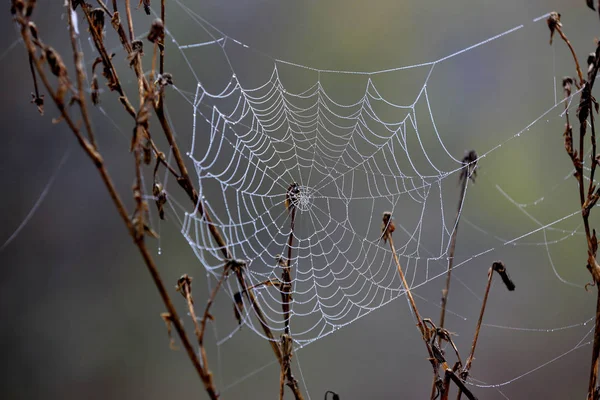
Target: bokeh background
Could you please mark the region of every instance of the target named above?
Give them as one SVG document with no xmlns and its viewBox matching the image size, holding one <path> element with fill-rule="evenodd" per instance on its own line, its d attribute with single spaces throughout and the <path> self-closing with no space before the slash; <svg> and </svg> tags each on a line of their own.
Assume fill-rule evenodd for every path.
<svg viewBox="0 0 600 400">
<path fill-rule="evenodd" d="M 565 29 L 581 60 L 594 50 L 599 18 L 582 1 L 345 1 L 302 2 L 252 1 L 188 1 L 186 5 L 220 29 L 270 56 L 324 69 L 371 71 L 435 60 L 523 23 L 521 30 L 437 66 L 428 86 L 436 123 L 450 151 L 459 158 L 465 149 L 475 148 L 481 153 L 503 144 L 480 162 L 478 183 L 469 188 L 463 222 L 458 237 L 457 260 L 465 260 L 493 246 L 495 250 L 466 263 L 454 272 L 464 285 L 453 283 L 449 304 L 448 326 L 466 358 L 480 304 L 467 288 L 482 296 L 488 267 L 496 259 L 504 260 L 518 288 L 510 295 L 497 283 L 492 290 L 485 322 L 505 328 L 483 327 L 472 376 L 492 384 L 507 383 L 497 389 L 473 388 L 479 398 L 583 398 L 587 385 L 592 346 L 574 347 L 591 340 L 589 319 L 594 315 L 595 296 L 582 288 L 588 281 L 585 241 L 577 215 L 553 226 L 577 233 L 571 237 L 541 230 L 513 246 L 503 243 L 540 227 L 497 190 L 501 188 L 544 225 L 577 211 L 576 187 L 562 142 L 563 121 L 557 108 L 517 138 L 506 141 L 554 105 L 553 81 L 575 73 L 567 48 L 559 40 L 550 48 L 546 23 L 531 20 L 553 10 L 561 12 Z M 0 25 L 2 179 L 0 245 L 18 228 L 67 154 L 67 158 L 33 218 L 0 253 L 0 331 L 3 371 L 0 377 L 0 396 L 11 399 L 98 398 L 206 398 L 202 386 L 183 351 L 171 351 L 161 314 L 163 305 L 96 172 L 64 124 L 51 123 L 57 112 L 48 100 L 44 118 L 29 104 L 32 87 L 26 56 L 6 6 L 5 23 Z M 295 353 L 294 372 L 311 398 L 321 398 L 326 390 L 334 390 L 344 399 L 381 398 L 427 398 L 431 381 L 429 362 L 404 297 Z M 267 344 L 245 328 L 221 348 L 209 339 L 210 363 L 224 398 L 275 398 L 279 373 Z M 112 93 L 102 94 L 103 107 L 110 119 L 97 109 L 93 118 L 102 151 L 119 190 L 129 200 L 132 185 L 131 160 L 128 147 L 131 124 Z M 192 276 L 198 305 L 207 294 L 205 271 L 181 234 L 175 217 L 160 225 L 161 240 L 151 245 L 165 280 L 184 315 L 183 302 L 173 287 L 183 272 Z M 40 2 L 34 15 L 41 35 L 70 61 L 64 8 L 60 3 Z M 204 41 L 203 32 L 177 2 L 168 2 L 167 26 L 182 45 Z M 273 63 L 265 56 L 232 53 L 234 69 L 250 86 L 268 78 Z M 208 54 L 195 57 L 192 66 L 205 85 L 218 89 L 225 78 L 221 56 Z M 190 145 L 192 108 L 172 91 L 168 102 L 182 146 Z M 388 97 L 401 102 L 412 97 L 401 88 L 413 88 L 423 77 L 406 72 L 380 78 Z M 422 314 L 438 320 L 438 300 L 444 279 L 436 279 L 417 289 Z M 193 92 L 196 86 L 188 65 L 176 57 L 165 69 L 173 72 L 177 87 Z M 343 103 L 357 98 L 351 83 L 332 76 L 323 80 Z M 290 86 L 316 81 L 314 77 L 290 68 L 282 72 Z M 447 184 L 443 211 L 453 216 L 459 188 Z M 216 304 L 216 322 L 233 318 L 230 302 Z M 134 14 L 139 34 L 151 21 L 140 9 Z M 93 55 L 82 28 L 82 45 L 89 63 Z M 433 218 L 426 220 L 425 233 L 440 231 Z M 133 86 L 121 52 L 122 78 Z M 577 287 L 560 282 L 551 266 L 560 274 Z M 107 28 L 107 41 L 118 45 L 111 29 Z M 167 53 L 176 49 L 167 43 Z"/>
</svg>

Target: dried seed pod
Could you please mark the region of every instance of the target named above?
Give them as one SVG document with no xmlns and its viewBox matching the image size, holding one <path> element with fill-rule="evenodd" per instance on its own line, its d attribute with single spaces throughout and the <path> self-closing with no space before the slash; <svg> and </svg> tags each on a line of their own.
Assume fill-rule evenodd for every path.
<svg viewBox="0 0 600 400">
<path fill-rule="evenodd" d="M 146 165 L 149 165 L 152 161 L 152 150 L 151 143 L 149 138 L 145 138 L 147 139 L 142 147 L 143 155 L 143 160 Z"/>
<path fill-rule="evenodd" d="M 469 178 L 474 184 L 477 173 L 477 162 L 478 156 L 475 150 L 471 150 L 466 152 L 461 162 L 467 167 L 461 172 L 460 180 Z"/>
<path fill-rule="evenodd" d="M 45 47 L 45 57 L 48 64 L 52 73 L 57 77 L 63 77 L 67 75 L 67 70 L 62 59 L 56 50 L 49 46 Z"/>
<path fill-rule="evenodd" d="M 567 76 L 563 78 L 562 82 L 563 90 L 564 88 L 565 97 L 570 97 L 572 92 L 572 86 L 574 82 L 572 78 Z"/>
<path fill-rule="evenodd" d="M 164 25 L 163 21 L 159 18 L 158 18 L 154 20 L 152 24 L 149 32 L 147 38 L 150 42 L 162 44 L 164 39 Z"/>
<path fill-rule="evenodd" d="M 132 49 L 132 50 L 130 54 L 129 54 L 127 58 L 130 64 L 132 67 L 138 55 L 142 56 L 144 55 L 143 48 L 143 42 L 140 40 L 135 40 L 131 43 Z"/>
<path fill-rule="evenodd" d="M 547 24 L 550 30 L 550 45 L 552 45 L 553 40 L 553 36 L 556 29 L 562 27 L 562 25 L 560 21 L 561 14 L 552 11 L 547 19 Z"/>
<path fill-rule="evenodd" d="M 381 240 L 383 240 L 385 244 L 389 238 L 390 239 L 392 234 L 395 230 L 395 225 L 392 219 L 392 213 L 388 211 L 387 211 L 383 213 L 382 221 L 382 225 L 381 229 L 382 233 Z"/>
</svg>

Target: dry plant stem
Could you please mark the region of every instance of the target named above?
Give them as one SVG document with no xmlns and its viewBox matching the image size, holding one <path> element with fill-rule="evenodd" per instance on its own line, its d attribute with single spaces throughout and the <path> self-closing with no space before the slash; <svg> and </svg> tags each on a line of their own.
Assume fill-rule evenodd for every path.
<svg viewBox="0 0 600 400">
<path fill-rule="evenodd" d="M 87 7 L 83 7 L 83 11 L 85 16 L 96 48 L 100 54 L 103 64 L 107 68 L 109 68 L 116 84 L 115 90 L 119 93 L 120 97 L 119 99 L 129 114 L 136 120 L 136 112 L 135 110 L 129 101 L 121 85 L 118 75 L 110 57 L 107 52 L 101 37 L 101 33 L 96 30 L 92 21 Z"/>
<path fill-rule="evenodd" d="M 468 357 L 461 377 L 463 381 L 467 379 L 472 363 L 477 343 L 484 314 L 487 302 L 488 297 L 492 282 L 493 276 L 493 270 L 491 267 L 488 272 L 488 279 L 487 283 L 480 313 L 479 317 L 475 331 L 470 353 Z M 462 395 L 462 390 L 459 390 L 457 397 L 458 400 L 460 400 Z"/>
<path fill-rule="evenodd" d="M 291 228 L 287 245 L 288 250 L 286 262 L 283 269 L 282 284 L 282 305 L 284 317 L 285 333 L 289 335 L 290 301 L 290 294 L 292 290 L 291 268 L 292 256 L 292 248 L 293 244 L 296 210 L 295 205 L 291 210 L 291 219 L 290 226 Z"/>
<path fill-rule="evenodd" d="M 130 0 L 125 0 L 126 15 L 128 26 L 129 36 L 130 36 L 129 40 L 132 41 L 135 39 L 133 27 L 133 23 L 132 18 L 130 6 Z"/>
<path fill-rule="evenodd" d="M 437 367 L 435 359 L 433 352 L 429 343 L 429 334 L 418 311 L 417 307 L 407 282 L 400 263 L 398 258 L 393 240 L 390 235 L 387 239 L 389 242 L 393 257 L 395 262 L 397 266 L 397 269 L 403 285 L 405 289 L 413 312 L 417 321 L 417 326 L 422 336 L 423 341 L 424 341 L 428 351 L 429 357 L 432 363 L 434 370 L 434 377 L 438 376 L 437 375 Z"/>
<path fill-rule="evenodd" d="M 561 27 L 559 23 L 555 28 L 557 32 L 558 32 L 562 39 L 567 45 L 570 51 L 574 60 L 580 84 L 581 85 L 583 85 L 584 81 L 583 75 L 574 49 L 566 36 L 563 32 Z"/>
<path fill-rule="evenodd" d="M 77 80 L 78 101 L 90 142 L 93 147 L 97 149 L 97 146 L 91 125 L 91 120 L 88 113 L 87 104 L 84 97 L 84 73 L 81 61 L 81 54 L 77 46 L 74 28 L 72 21 L 72 12 L 67 12 L 70 38 L 73 54 Z"/>
<path fill-rule="evenodd" d="M 452 234 L 449 252 L 448 263 L 445 287 L 442 292 L 441 311 L 439 327 L 444 329 L 447 302 L 451 280 L 451 276 L 454 258 L 457 236 L 461 213 L 460 213 L 466 190 L 467 181 L 469 179 L 466 173 L 461 180 L 461 190 L 456 214 L 453 234 Z M 441 338 L 438 338 L 438 344 L 441 343 Z"/>
<path fill-rule="evenodd" d="M 455 218 L 454 229 L 451 239 L 449 253 L 445 287 L 442 291 L 440 320 L 439 327 L 443 328 L 445 324 L 445 317 L 450 286 L 456 244 L 462 204 L 463 204 L 467 183 L 469 178 L 467 173 L 461 177 L 461 186 L 459 199 Z M 431 397 L 435 397 L 436 387 L 436 377 L 434 376 L 432 384 Z M 441 345 L 441 337 L 438 337 L 438 345 Z"/>
<path fill-rule="evenodd" d="M 164 74 L 164 55 L 165 57 L 164 50 L 164 42 L 163 45 L 160 50 L 159 67 L 159 72 L 161 76 Z M 165 25 L 166 23 L 166 15 L 165 0 L 161 0 L 161 20 L 162 20 Z M 161 92 L 160 96 L 160 100 L 162 103 L 164 94 Z"/>
<path fill-rule="evenodd" d="M 241 269 L 236 269 L 235 271 L 238 281 L 243 289 L 243 292 L 252 306 L 257 316 L 259 323 L 265 334 L 268 338 L 270 344 L 277 359 L 280 364 L 282 364 L 282 358 L 280 350 L 278 345 L 269 327 L 265 323 L 266 319 L 263 312 L 258 303 L 253 291 L 247 289 L 248 285 L 246 283 Z"/>
<path fill-rule="evenodd" d="M 470 390 L 465 384 L 456 374 L 453 370 L 447 368 L 445 371 L 445 376 L 446 388 L 447 388 L 444 394 L 446 395 L 445 400 L 449 399 L 448 398 L 450 385 L 449 384 L 450 380 L 454 382 L 462 393 L 464 393 L 466 397 L 470 400 L 477 400 L 477 398 Z M 444 397 L 441 398 L 444 399 Z"/>
<path fill-rule="evenodd" d="M 39 93 L 39 89 L 38 85 L 37 78 L 34 66 L 34 62 L 32 57 L 33 56 L 29 55 L 29 63 L 32 76 L 32 78 L 34 86 L 35 96 L 33 101 L 37 101 L 41 98 Z M 42 109 L 38 108 L 39 111 L 40 109 L 40 114 L 44 115 L 43 114 L 43 108 Z M 43 107 L 43 102 L 42 101 L 42 106 L 40 107 Z"/>
<path fill-rule="evenodd" d="M 287 258 L 283 267 L 281 287 L 282 302 L 282 306 L 284 321 L 286 339 L 291 340 L 289 327 L 290 311 L 290 304 L 292 288 L 291 268 L 295 221 L 296 211 L 296 206 L 291 207 L 290 226 L 290 232 L 287 245 L 288 249 Z M 287 377 L 287 385 L 293 390 L 296 399 L 301 399 L 303 398 L 297 385 L 297 382 L 293 376 L 290 368 L 289 361 L 292 355 L 290 347 L 289 352 L 282 351 L 282 361 L 280 371 L 280 386 L 279 399 L 282 400 L 284 393 L 284 382 Z"/>
<path fill-rule="evenodd" d="M 198 319 L 195 312 L 193 299 L 191 291 L 191 279 L 186 275 L 182 278 L 185 282 L 180 286 L 186 299 L 190 316 L 193 322 L 202 360 L 202 374 L 201 378 L 208 394 L 211 399 L 215 400 L 219 397 L 212 378 L 212 374 L 208 368 L 208 360 L 203 343 L 205 329 L 207 321 L 210 315 L 210 309 L 219 290 L 229 271 L 229 263 L 227 263 L 224 268 L 221 277 L 212 291 L 206 306 L 200 325 L 198 323 Z"/>
<path fill-rule="evenodd" d="M 581 95 L 578 113 L 580 125 L 579 134 L 579 153 L 574 152 L 572 146 L 572 129 L 570 124 L 567 104 L 565 104 L 566 125 L 565 134 L 565 147 L 573 163 L 578 184 L 583 219 L 588 247 L 588 256 L 587 267 L 598 290 L 597 297 L 596 316 L 592 354 L 592 358 L 588 389 L 588 400 L 595 399 L 598 377 L 598 367 L 600 355 L 600 267 L 596 261 L 597 243 L 596 235 L 590 233 L 589 215 L 597 200 L 593 196 L 597 196 L 598 192 L 594 193 L 595 189 L 593 178 L 596 165 L 596 145 L 594 113 L 592 98 L 592 91 L 600 64 L 600 44 L 596 49 L 593 65 L 588 69 L 588 83 L 584 81 L 574 49 L 559 25 L 555 28 L 571 51 L 583 89 Z M 592 148 L 590 176 L 587 197 L 584 192 L 584 172 L 583 168 L 584 146 L 584 140 L 587 128 L 587 119 L 588 115 L 590 119 Z M 563 81 L 566 96 L 569 97 L 571 92 L 570 86 L 566 86 Z"/>
<path fill-rule="evenodd" d="M 192 363 L 199 374 L 201 373 L 201 364 L 189 341 L 173 304 L 170 298 L 156 266 L 146 247 L 143 237 L 137 237 L 134 227 L 107 171 L 100 153 L 85 139 L 67 111 L 64 103 L 53 90 L 45 73 L 41 60 L 36 57 L 36 50 L 31 40 L 28 25 L 29 21 L 22 18 L 18 18 L 21 28 L 21 34 L 24 44 L 47 91 L 52 98 L 60 112 L 62 117 L 76 137 L 79 143 L 96 167 L 121 218 L 139 250 L 150 273 L 162 299 L 172 319 L 173 324 Z"/>
</svg>

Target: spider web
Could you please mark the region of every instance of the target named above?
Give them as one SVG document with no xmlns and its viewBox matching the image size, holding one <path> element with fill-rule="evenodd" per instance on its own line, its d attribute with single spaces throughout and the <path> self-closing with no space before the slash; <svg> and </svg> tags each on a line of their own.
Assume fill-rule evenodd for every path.
<svg viewBox="0 0 600 400">
<path fill-rule="evenodd" d="M 485 58 L 505 42 L 515 45 L 523 31 L 547 33 L 542 15 L 428 61 L 394 68 L 357 71 L 325 69 L 282 60 L 228 35 L 199 14 L 195 8 L 177 0 L 172 3 L 186 20 L 187 32 L 167 24 L 169 61 L 181 66 L 169 95 L 169 115 L 195 171 L 198 190 L 211 222 L 169 192 L 168 219 L 175 221 L 206 273 L 210 290 L 223 272 L 222 250 L 210 235 L 211 224 L 221 232 L 234 258 L 245 261 L 244 274 L 265 313 L 264 322 L 278 339 L 286 328 L 280 289 L 261 283 L 280 281 L 283 272 L 277 258 L 287 256 L 291 234 L 292 299 L 289 321 L 297 361 L 299 351 L 405 295 L 389 246 L 381 240 L 381 215 L 387 210 L 393 214 L 396 227 L 393 238 L 407 278 L 420 307 L 429 307 L 428 315 L 438 317 L 439 292 L 447 269 L 451 237 L 457 228 L 456 217 L 460 215 L 460 230 L 453 276 L 453 290 L 448 311 L 457 330 L 470 332 L 481 302 L 481 279 L 459 274 L 463 269 L 487 268 L 495 258 L 502 258 L 509 268 L 523 259 L 536 259 L 545 275 L 559 283 L 561 290 L 582 287 L 587 277 L 566 272 L 564 258 L 552 249 L 582 242 L 582 228 L 576 201 L 562 202 L 553 200 L 572 191 L 572 172 L 559 144 L 556 153 L 567 167 L 523 188 L 513 184 L 510 174 L 523 173 L 529 162 L 513 156 L 523 149 L 537 148 L 542 131 L 562 132 L 565 103 L 573 113 L 576 105 L 558 98 L 556 84 L 556 56 L 550 47 L 543 54 L 551 54 L 552 67 L 546 66 L 543 85 L 549 98 L 544 107 L 519 114 L 523 107 L 518 105 L 500 113 L 499 125 L 509 112 L 519 129 L 499 128 L 483 140 L 478 136 L 468 148 L 458 134 L 438 122 L 449 119 L 452 111 L 461 110 L 461 119 L 479 112 L 473 102 L 463 109 L 436 102 L 460 66 L 469 64 L 471 73 L 486 63 Z M 562 324 L 543 318 L 515 327 L 508 318 L 486 316 L 484 325 L 511 340 L 513 333 L 543 335 L 577 330 L 565 346 L 515 371 L 491 377 L 474 375 L 467 383 L 482 388 L 491 388 L 507 399 L 504 388 L 590 344 L 588 314 Z M 218 298 L 230 315 L 217 315 L 213 325 L 218 356 L 219 375 L 223 375 L 221 348 L 249 331 L 268 341 L 251 307 L 238 308 L 242 321 L 238 324 L 233 315 L 234 297 L 242 288 L 230 277 L 225 284 L 226 295 Z M 492 203 L 488 210 L 467 212 L 474 184 L 467 180 L 463 203 L 457 204 L 460 194 L 459 176 L 470 166 L 462 162 L 463 151 L 473 148 L 478 151 L 477 201 Z M 220 388 L 224 393 L 272 364 L 258 362 Z M 289 185 L 297 184 L 295 225 L 292 233 L 290 212 L 284 207 Z M 453 297 L 466 293 L 476 306 L 452 309 Z M 508 155 L 512 173 L 494 174 Z M 488 218 L 489 214 L 502 213 L 507 225 L 498 226 Z M 458 90 L 453 102 L 461 104 L 463 93 Z M 473 240 L 467 244 L 462 242 L 462 234 Z M 521 203 L 533 193 L 538 197 Z"/>
</svg>

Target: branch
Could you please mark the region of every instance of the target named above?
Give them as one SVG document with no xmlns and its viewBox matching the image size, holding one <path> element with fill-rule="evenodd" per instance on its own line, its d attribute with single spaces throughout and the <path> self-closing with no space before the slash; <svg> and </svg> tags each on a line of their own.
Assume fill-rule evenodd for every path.
<svg viewBox="0 0 600 400">
<path fill-rule="evenodd" d="M 29 20 L 29 15 L 20 14 L 14 16 L 21 28 L 20 32 L 26 49 L 44 86 L 59 110 L 61 116 L 75 136 L 80 145 L 96 167 L 113 202 L 134 243 L 137 247 L 167 309 L 171 319 L 187 353 L 197 372 L 201 374 L 201 365 L 190 343 L 156 266 L 146 247 L 143 237 L 136 237 L 134 226 L 129 218 L 124 205 L 107 171 L 102 157 L 98 151 L 84 138 L 79 129 L 68 113 L 64 102 L 59 91 L 54 91 L 44 70 L 42 60 L 36 56 L 36 49 L 31 36 L 31 24 Z M 83 103 L 86 99 L 80 99 Z"/>
</svg>

